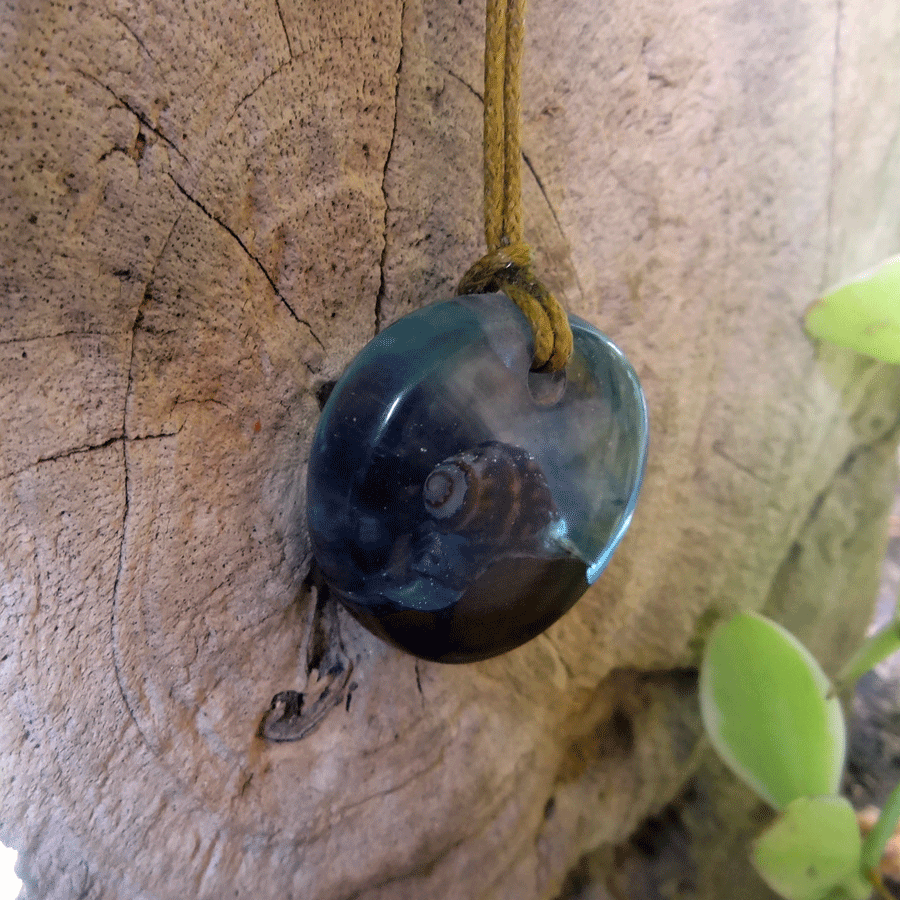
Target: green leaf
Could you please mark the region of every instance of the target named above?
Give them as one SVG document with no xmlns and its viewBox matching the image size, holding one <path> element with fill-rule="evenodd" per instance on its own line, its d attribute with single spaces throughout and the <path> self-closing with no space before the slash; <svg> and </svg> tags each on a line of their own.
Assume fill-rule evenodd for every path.
<svg viewBox="0 0 900 900">
<path fill-rule="evenodd" d="M 879 266 L 828 292 L 806 312 L 806 329 L 812 337 L 825 340 L 888 363 L 900 364 L 900 256 L 883 261 Z"/>
<path fill-rule="evenodd" d="M 888 841 L 893 834 L 900 817 L 900 784 L 893 791 L 886 802 L 876 823 L 863 842 L 861 864 L 863 874 L 868 874 L 878 867 Z"/>
<path fill-rule="evenodd" d="M 756 614 L 742 613 L 716 629 L 706 644 L 701 669 L 699 690 L 702 721 L 713 745 L 726 764 L 767 802 L 779 809 L 799 797 L 836 794 L 841 779 L 845 750 L 845 729 L 841 707 L 819 665 L 798 640 L 780 625 Z"/>
<path fill-rule="evenodd" d="M 752 861 L 762 877 L 773 890 L 789 900 L 823 900 L 827 897 L 868 898 L 872 887 L 860 874 L 861 838 L 854 811 L 848 801 L 838 796 L 801 797 L 788 804 L 781 816 L 755 840 L 752 850 Z"/>
<path fill-rule="evenodd" d="M 837 677 L 837 681 L 841 684 L 850 684 L 871 669 L 880 662 L 900 649 L 900 618 L 896 618 L 884 628 L 868 638 L 844 666 Z"/>
</svg>

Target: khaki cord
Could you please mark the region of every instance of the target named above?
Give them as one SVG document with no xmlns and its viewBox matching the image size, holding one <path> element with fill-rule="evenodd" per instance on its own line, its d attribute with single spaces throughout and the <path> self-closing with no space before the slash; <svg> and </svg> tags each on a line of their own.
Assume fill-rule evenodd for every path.
<svg viewBox="0 0 900 900">
<path fill-rule="evenodd" d="M 531 265 L 531 250 L 523 241 L 492 250 L 476 262 L 463 277 L 457 289 L 459 295 L 502 291 L 515 302 L 533 327 L 535 346 L 531 369 L 538 371 L 556 372 L 564 369 L 572 353 L 573 345 L 571 329 L 565 312 L 558 302 L 537 277 Z"/>
<path fill-rule="evenodd" d="M 531 265 L 531 252 L 523 238 L 521 187 L 521 70 L 524 42 L 524 20 L 525 0 L 487 0 L 485 59 L 484 136 L 484 202 L 485 236 L 489 252 L 473 265 L 460 282 L 458 294 L 502 291 L 516 303 L 529 320 L 534 333 L 535 349 L 531 369 L 554 372 L 564 369 L 572 353 L 572 335 L 566 314 L 558 302 L 537 277 Z"/>
</svg>

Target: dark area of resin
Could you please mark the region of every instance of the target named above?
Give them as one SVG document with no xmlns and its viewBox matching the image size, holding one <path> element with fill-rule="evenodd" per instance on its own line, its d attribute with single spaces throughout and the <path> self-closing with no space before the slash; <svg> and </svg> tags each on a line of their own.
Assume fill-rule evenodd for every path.
<svg viewBox="0 0 900 900">
<path fill-rule="evenodd" d="M 582 561 L 572 558 L 548 560 L 521 557 L 498 560 L 463 591 L 456 602 L 438 610 L 415 610 L 390 603 L 362 605 L 345 601 L 345 605 L 362 624 L 379 637 L 421 658 L 446 663 L 471 662 L 488 658 L 515 648 L 537 636 L 569 609 L 588 587 L 585 577 L 586 567 Z M 515 602 L 516 614 L 510 615 L 510 601 Z"/>
</svg>

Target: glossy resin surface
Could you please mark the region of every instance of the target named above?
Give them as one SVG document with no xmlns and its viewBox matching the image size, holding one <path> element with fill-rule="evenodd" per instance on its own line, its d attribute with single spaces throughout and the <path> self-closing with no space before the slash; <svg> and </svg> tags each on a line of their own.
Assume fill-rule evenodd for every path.
<svg viewBox="0 0 900 900">
<path fill-rule="evenodd" d="M 563 377 L 529 373 L 533 346 L 530 327 L 513 302 L 500 293 L 443 300 L 404 317 L 367 344 L 336 385 L 324 409 L 312 444 L 308 477 L 308 520 L 314 555 L 335 595 L 373 632 L 417 656 L 447 662 L 468 662 L 505 652 L 535 636 L 566 612 L 603 570 L 629 524 L 643 476 L 647 446 L 647 411 L 638 379 L 625 357 L 606 337 L 584 321 L 571 316 L 575 350 Z"/>
</svg>

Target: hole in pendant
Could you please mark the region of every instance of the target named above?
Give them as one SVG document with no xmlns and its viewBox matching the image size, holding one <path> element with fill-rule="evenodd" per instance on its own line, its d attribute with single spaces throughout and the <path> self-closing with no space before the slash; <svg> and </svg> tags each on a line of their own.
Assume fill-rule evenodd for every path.
<svg viewBox="0 0 900 900">
<path fill-rule="evenodd" d="M 552 406 L 559 402 L 563 397 L 566 391 L 567 384 L 566 371 L 554 372 L 556 373 L 545 373 L 532 371 L 528 371 L 528 386 L 532 399 L 541 406 Z"/>
</svg>

